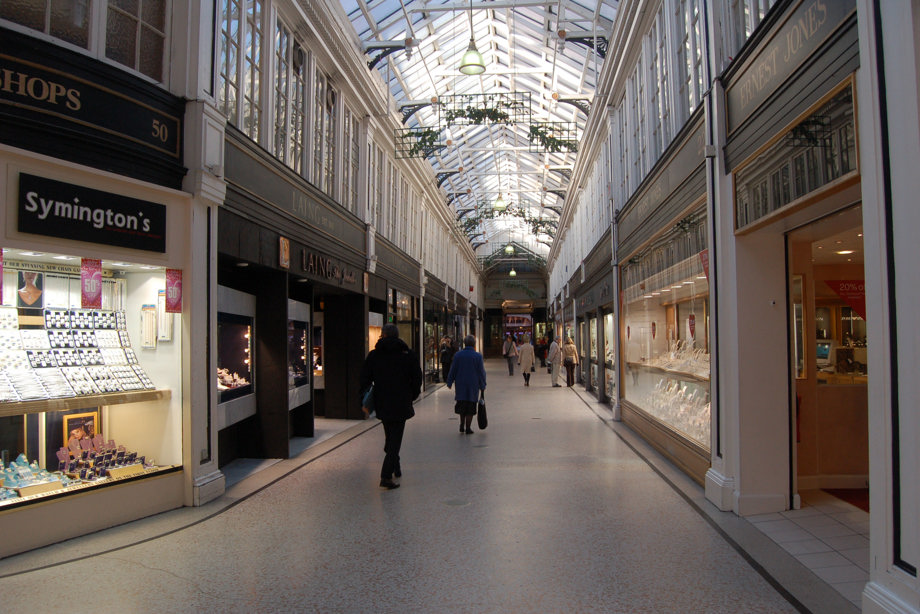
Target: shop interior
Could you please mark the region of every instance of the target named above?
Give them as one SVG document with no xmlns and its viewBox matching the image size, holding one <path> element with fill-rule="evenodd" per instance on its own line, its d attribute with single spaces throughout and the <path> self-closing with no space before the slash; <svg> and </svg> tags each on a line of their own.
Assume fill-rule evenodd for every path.
<svg viewBox="0 0 920 614">
<path fill-rule="evenodd" d="M 2 304 L 0 308 L 0 448 L 1 457 L 0 509 L 52 496 L 102 487 L 124 480 L 182 467 L 181 316 L 166 310 L 166 274 L 163 267 L 146 264 L 81 258 L 69 255 L 4 248 L 2 263 Z"/>
<path fill-rule="evenodd" d="M 790 316 L 792 324 L 793 370 L 795 374 L 795 456 L 798 490 L 823 489 L 868 511 L 869 462 L 868 451 L 868 372 L 861 206 L 857 205 L 836 213 L 788 234 Z"/>
</svg>

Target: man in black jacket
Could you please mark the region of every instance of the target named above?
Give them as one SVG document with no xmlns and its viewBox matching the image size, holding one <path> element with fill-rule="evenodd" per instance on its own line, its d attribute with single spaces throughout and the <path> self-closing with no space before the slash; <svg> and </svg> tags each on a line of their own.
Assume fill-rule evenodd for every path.
<svg viewBox="0 0 920 614">
<path fill-rule="evenodd" d="M 374 384 L 373 401 L 377 418 L 383 423 L 385 435 L 385 457 L 382 465 L 380 486 L 389 489 L 399 488 L 399 483 L 393 481 L 392 476 L 401 477 L 399 454 L 406 420 L 414 416 L 413 401 L 420 396 L 422 381 L 422 374 L 417 356 L 399 337 L 399 330 L 395 324 L 387 324 L 382 327 L 381 337 L 366 359 L 360 377 L 360 390 L 365 391 Z"/>
</svg>

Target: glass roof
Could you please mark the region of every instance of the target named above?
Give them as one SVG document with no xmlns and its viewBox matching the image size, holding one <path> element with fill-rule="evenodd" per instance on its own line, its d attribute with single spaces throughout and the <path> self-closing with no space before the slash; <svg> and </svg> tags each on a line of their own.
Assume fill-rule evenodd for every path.
<svg viewBox="0 0 920 614">
<path fill-rule="evenodd" d="M 433 167 L 449 206 L 481 259 L 511 242 L 545 258 L 549 252 L 599 75 L 617 10 L 618 0 L 482 0 L 471 2 L 436 0 L 340 0 L 364 46 L 369 63 L 381 73 L 403 115 L 405 127 L 394 136 L 398 157 L 424 157 Z M 484 59 L 485 72 L 470 77 L 457 70 L 470 42 L 471 36 Z M 499 195 L 508 205 L 504 211 L 493 208 Z"/>
</svg>

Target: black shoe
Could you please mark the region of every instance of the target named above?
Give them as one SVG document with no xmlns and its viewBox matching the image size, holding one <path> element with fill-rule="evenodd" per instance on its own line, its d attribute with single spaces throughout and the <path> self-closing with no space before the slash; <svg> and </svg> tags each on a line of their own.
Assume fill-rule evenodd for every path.
<svg viewBox="0 0 920 614">
<path fill-rule="evenodd" d="M 562 387 L 561 385 L 557 384 L 553 384 L 552 387 Z"/>
<path fill-rule="evenodd" d="M 473 434 L 474 431 L 470 428 L 467 428 L 465 431 L 466 434 Z"/>
<path fill-rule="evenodd" d="M 459 427 L 459 431 L 460 433 L 464 433 L 465 429 L 463 419 L 461 418 L 460 426 Z"/>
<path fill-rule="evenodd" d="M 391 479 L 381 479 L 380 483 L 380 487 L 390 490 L 394 489 L 399 488 L 400 485 Z"/>
</svg>

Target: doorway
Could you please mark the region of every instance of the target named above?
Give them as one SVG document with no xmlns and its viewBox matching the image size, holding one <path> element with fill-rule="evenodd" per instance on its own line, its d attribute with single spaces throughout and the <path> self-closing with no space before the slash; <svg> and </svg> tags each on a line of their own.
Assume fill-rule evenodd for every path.
<svg viewBox="0 0 920 614">
<path fill-rule="evenodd" d="M 868 372 L 864 278 L 864 261 L 861 205 L 856 205 L 787 233 L 787 252 L 789 267 L 790 356 L 794 395 L 793 438 L 793 494 L 821 490 L 868 511 L 869 465 L 868 442 Z"/>
</svg>

